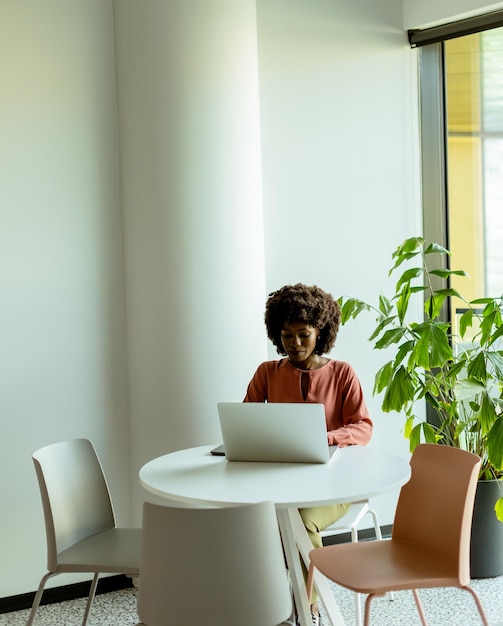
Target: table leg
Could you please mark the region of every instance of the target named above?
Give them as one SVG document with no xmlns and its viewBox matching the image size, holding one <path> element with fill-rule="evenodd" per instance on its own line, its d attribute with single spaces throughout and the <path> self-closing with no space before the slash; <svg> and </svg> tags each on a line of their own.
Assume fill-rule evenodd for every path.
<svg viewBox="0 0 503 626">
<path fill-rule="evenodd" d="M 290 574 L 295 605 L 299 620 L 301 626 L 312 626 L 310 611 L 305 584 L 298 553 L 296 539 L 293 530 L 288 509 L 277 509 L 278 522 L 282 538 L 285 555 Z"/>
<path fill-rule="evenodd" d="M 344 626 L 345 622 L 326 579 L 319 571 L 315 571 L 314 582 L 318 591 L 319 597 L 325 609 L 330 626 Z M 289 525 L 293 534 L 297 549 L 308 569 L 309 567 L 309 552 L 313 547 L 307 533 L 301 517 L 297 509 L 288 509 Z M 301 572 L 302 585 L 304 584 Z M 304 590 L 304 597 L 306 595 Z"/>
</svg>

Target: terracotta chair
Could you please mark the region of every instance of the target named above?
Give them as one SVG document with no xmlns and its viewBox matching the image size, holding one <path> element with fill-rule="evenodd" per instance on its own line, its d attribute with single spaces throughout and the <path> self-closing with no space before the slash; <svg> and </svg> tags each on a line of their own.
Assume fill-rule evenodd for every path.
<svg viewBox="0 0 503 626">
<path fill-rule="evenodd" d="M 345 532 L 350 532 L 352 542 L 358 542 L 358 527 L 363 518 L 368 514 L 372 517 L 375 535 L 376 540 L 382 540 L 382 535 L 377 513 L 370 506 L 369 499 L 353 502 L 350 508 L 344 516 L 320 532 L 321 537 L 328 537 Z M 361 626 L 362 622 L 362 614 L 361 609 L 360 594 L 355 593 L 356 626 Z M 388 598 L 393 601 L 394 597 L 391 592 Z"/>
<path fill-rule="evenodd" d="M 474 500 L 481 460 L 478 456 L 456 448 L 433 444 L 420 444 L 411 457 L 411 480 L 401 489 L 395 516 L 391 540 L 375 541 L 334 545 L 312 550 L 310 554 L 311 562 L 308 579 L 308 593 L 312 590 L 314 568 L 336 583 L 357 593 L 368 594 L 365 606 L 364 625 L 369 626 L 371 600 L 390 591 L 412 590 L 423 626 L 427 624 L 417 590 L 423 588 L 456 587 L 469 592 L 473 595 L 484 626 L 489 625 L 477 593 L 470 587 L 470 534 Z"/>
<path fill-rule="evenodd" d="M 61 573 L 94 573 L 82 626 L 86 625 L 95 593 L 100 573 L 124 574 L 137 578 L 139 574 L 141 528 L 117 528 L 108 486 L 98 457 L 92 443 L 86 439 L 73 439 L 52 444 L 38 450 L 32 455 L 39 484 L 44 514 L 47 543 L 47 572 L 42 578 L 33 603 L 27 626 L 33 624 L 46 582 L 50 578 Z"/>
</svg>

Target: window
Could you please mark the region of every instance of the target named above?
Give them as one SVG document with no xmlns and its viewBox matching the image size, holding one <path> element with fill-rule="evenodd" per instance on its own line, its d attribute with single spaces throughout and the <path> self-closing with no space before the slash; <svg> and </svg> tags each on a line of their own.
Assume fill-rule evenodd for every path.
<svg viewBox="0 0 503 626">
<path fill-rule="evenodd" d="M 408 33 L 413 46 L 415 38 L 422 47 L 420 51 L 420 77 L 422 157 L 422 176 L 425 238 L 429 241 L 438 241 L 453 252 L 453 269 L 465 269 L 473 280 L 453 277 L 452 284 L 469 300 L 486 296 L 497 296 L 503 293 L 503 26 L 503 12 L 477 19 L 475 26 L 468 28 L 470 20 L 421 32 Z M 480 20 L 485 20 L 482 32 L 473 32 L 481 27 Z M 457 311 L 447 311 L 446 315 L 455 315 Z"/>
<path fill-rule="evenodd" d="M 469 299 L 503 294 L 503 27 L 450 40 L 444 43 L 447 147 L 447 218 L 448 244 L 457 263 L 471 275 L 473 281 L 463 281 L 462 291 Z"/>
</svg>

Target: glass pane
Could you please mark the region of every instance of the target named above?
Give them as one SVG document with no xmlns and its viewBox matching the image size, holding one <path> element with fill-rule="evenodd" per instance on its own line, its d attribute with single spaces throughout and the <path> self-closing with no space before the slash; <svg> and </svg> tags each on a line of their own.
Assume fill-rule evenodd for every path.
<svg viewBox="0 0 503 626">
<path fill-rule="evenodd" d="M 501 133 L 503 130 L 503 29 L 497 29 L 489 31 L 480 34 L 482 54 L 483 127 L 485 132 L 496 132 Z"/>
<path fill-rule="evenodd" d="M 456 278 L 452 285 L 470 300 L 486 296 L 497 296 L 503 293 L 503 29 L 499 28 L 445 42 L 445 83 L 447 121 L 448 245 L 453 254 L 452 265 L 454 269 L 465 269 L 472 279 Z"/>
<path fill-rule="evenodd" d="M 497 295 L 503 293 L 503 138 L 488 138 L 484 143 L 484 177 L 486 226 L 485 230 L 486 264 L 486 283 L 488 295 Z"/>
</svg>

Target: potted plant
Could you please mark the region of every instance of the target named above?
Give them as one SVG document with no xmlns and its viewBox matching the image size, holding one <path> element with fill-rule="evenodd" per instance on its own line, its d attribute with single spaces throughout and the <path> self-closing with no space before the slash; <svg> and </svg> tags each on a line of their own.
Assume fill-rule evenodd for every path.
<svg viewBox="0 0 503 626">
<path fill-rule="evenodd" d="M 463 270 L 448 270 L 449 251 L 435 242 L 427 245 L 422 237 L 406 239 L 393 253 L 394 265 L 389 272 L 390 276 L 402 268 L 392 297 L 380 295 L 377 303 L 372 305 L 353 297 L 340 297 L 342 325 L 366 311 L 375 311 L 376 326 L 369 340 L 374 342 L 374 348 L 387 351 L 392 356 L 375 374 L 374 394 L 383 394 L 382 410 L 403 412 L 405 416 L 404 434 L 409 439 L 411 452 L 421 441 L 458 447 L 478 454 L 482 459 L 476 503 L 482 498 L 482 483 L 491 484 L 497 493 L 490 495 L 490 521 L 484 513 L 482 535 L 495 534 L 501 534 L 502 547 L 489 546 L 491 560 L 496 560 L 497 573 L 474 572 L 474 562 L 481 549 L 475 545 L 475 522 L 478 512 L 474 513 L 474 527 L 472 533 L 472 575 L 478 577 L 503 573 L 503 422 L 503 325 L 502 316 L 503 296 L 468 301 L 448 284 L 451 276 L 468 276 Z M 424 314 L 417 320 L 411 319 L 410 302 L 418 294 L 424 299 Z M 455 302 L 462 303 L 462 313 L 458 320 L 447 319 L 446 309 Z M 426 402 L 429 416 L 427 422 L 418 414 L 419 402 Z"/>
</svg>

